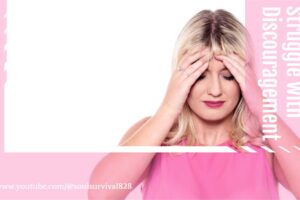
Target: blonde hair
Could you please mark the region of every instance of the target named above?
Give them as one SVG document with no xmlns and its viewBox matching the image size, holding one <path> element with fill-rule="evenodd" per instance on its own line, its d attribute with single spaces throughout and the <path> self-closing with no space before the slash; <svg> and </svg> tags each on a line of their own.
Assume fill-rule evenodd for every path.
<svg viewBox="0 0 300 200">
<path fill-rule="evenodd" d="M 246 48 L 249 48 L 246 40 L 248 39 L 246 29 L 232 14 L 224 10 L 217 10 L 213 12 L 209 10 L 203 10 L 190 19 L 181 32 L 176 43 L 172 63 L 172 70 L 176 70 L 180 61 L 184 55 L 188 52 L 192 53 L 195 48 L 201 46 L 210 48 L 210 56 L 212 57 L 214 53 L 220 53 L 225 54 L 235 53 L 245 60 L 251 63 L 251 59 L 246 54 Z M 246 127 L 246 123 L 250 118 L 249 111 L 246 106 L 242 94 L 236 107 L 232 118 L 233 126 L 233 130 L 230 134 L 231 140 L 236 147 L 239 147 L 248 142 L 259 145 L 261 142 L 259 131 L 249 130 L 250 127 Z M 183 138 L 187 138 L 187 145 L 194 145 L 200 143 L 198 139 L 197 134 L 192 117 L 192 112 L 186 103 L 174 126 L 171 131 L 175 133 L 165 140 L 163 144 L 170 145 L 179 143 Z"/>
</svg>

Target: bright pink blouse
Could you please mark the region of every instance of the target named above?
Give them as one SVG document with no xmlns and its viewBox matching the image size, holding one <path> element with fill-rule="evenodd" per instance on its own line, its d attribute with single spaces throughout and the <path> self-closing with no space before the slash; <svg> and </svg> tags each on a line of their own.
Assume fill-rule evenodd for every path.
<svg viewBox="0 0 300 200">
<path fill-rule="evenodd" d="M 251 199 L 255 200 L 264 199 L 270 199 L 275 200 L 279 199 L 278 192 L 277 183 L 269 164 L 265 154 L 265 150 L 257 146 L 246 144 L 258 153 L 241 152 L 233 153 L 181 153 L 181 155 L 174 153 L 157 153 L 153 159 L 151 168 L 149 174 L 142 187 L 143 199 L 147 200 L 164 199 L 182 199 L 186 200 L 195 199 L 217 199 L 240 200 Z M 234 148 L 230 142 L 226 142 L 220 145 L 227 145 Z"/>
</svg>

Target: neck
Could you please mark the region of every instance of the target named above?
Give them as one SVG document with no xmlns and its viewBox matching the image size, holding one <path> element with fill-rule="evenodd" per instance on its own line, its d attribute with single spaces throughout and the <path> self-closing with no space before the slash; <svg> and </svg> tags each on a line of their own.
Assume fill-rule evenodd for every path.
<svg viewBox="0 0 300 200">
<path fill-rule="evenodd" d="M 230 138 L 230 131 L 232 131 L 232 123 L 231 121 L 232 115 L 230 115 L 225 118 L 221 120 L 215 121 L 209 121 L 201 119 L 197 116 L 193 115 L 193 118 L 195 122 L 195 127 L 197 131 L 199 138 L 198 137 L 200 144 L 207 145 L 217 145 L 229 140 Z"/>
</svg>

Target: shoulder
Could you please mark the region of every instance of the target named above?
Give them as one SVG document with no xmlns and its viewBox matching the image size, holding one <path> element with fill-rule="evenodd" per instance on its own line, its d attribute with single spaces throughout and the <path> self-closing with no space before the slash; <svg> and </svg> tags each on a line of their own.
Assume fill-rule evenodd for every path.
<svg viewBox="0 0 300 200">
<path fill-rule="evenodd" d="M 148 117 L 145 117 L 134 123 L 126 132 L 123 136 L 119 143 L 119 145 L 121 145 L 128 139 L 140 128 L 150 119 L 151 119 L 151 116 L 146 116 Z"/>
</svg>

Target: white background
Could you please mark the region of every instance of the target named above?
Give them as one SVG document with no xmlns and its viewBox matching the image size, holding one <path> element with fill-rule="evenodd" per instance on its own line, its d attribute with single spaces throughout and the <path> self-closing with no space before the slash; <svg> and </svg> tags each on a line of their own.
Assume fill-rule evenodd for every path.
<svg viewBox="0 0 300 200">
<path fill-rule="evenodd" d="M 155 0 L 150 1 L 127 0 L 109 0 L 105 1 L 87 0 L 8 0 L 7 4 L 7 62 L 5 66 L 7 73 L 7 81 L 5 87 L 5 152 L 96 152 L 104 151 L 117 145 L 121 137 L 132 124 L 146 116 L 153 115 L 163 99 L 170 75 L 171 60 L 175 41 L 181 29 L 188 20 L 199 11 L 205 9 L 225 9 L 231 12 L 244 23 L 245 14 L 244 1 L 232 0 L 221 1 L 217 0 L 202 1 L 196 0 L 167 1 Z"/>
</svg>

